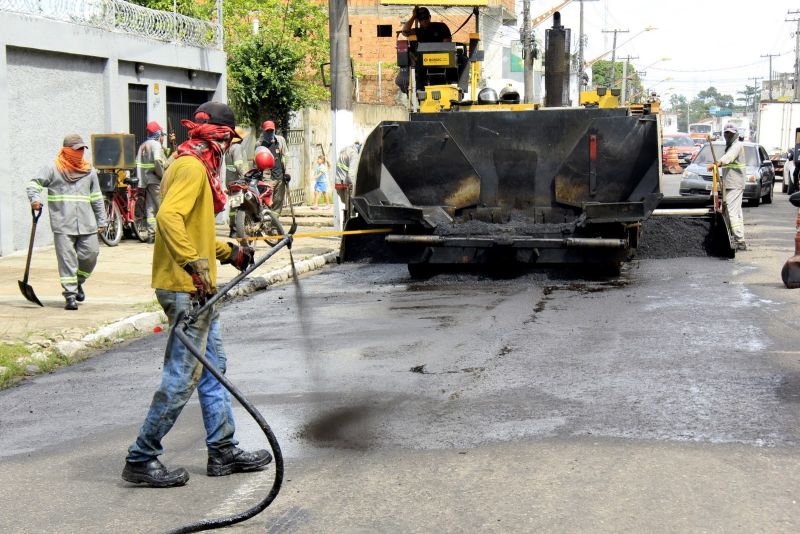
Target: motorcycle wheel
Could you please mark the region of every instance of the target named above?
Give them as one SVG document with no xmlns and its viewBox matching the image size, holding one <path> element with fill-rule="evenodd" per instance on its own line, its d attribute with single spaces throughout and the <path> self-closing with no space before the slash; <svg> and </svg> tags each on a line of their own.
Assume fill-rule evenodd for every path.
<svg viewBox="0 0 800 534">
<path fill-rule="evenodd" d="M 243 210 L 237 210 L 234 217 L 234 228 L 236 236 L 240 243 L 243 244 L 254 247 L 259 240 L 250 239 L 248 238 L 261 237 L 263 235 L 261 223 L 254 220 L 251 215 Z"/>
<path fill-rule="evenodd" d="M 146 242 L 148 238 L 146 208 L 146 198 L 143 189 L 138 195 L 135 202 L 133 221 L 131 225 L 135 236 L 140 242 Z"/>
<path fill-rule="evenodd" d="M 112 247 L 118 245 L 122 237 L 123 231 L 123 224 L 122 215 L 117 205 L 108 197 L 104 197 L 104 207 L 106 212 L 107 222 L 106 232 L 99 233 L 101 240 L 108 246 Z"/>
</svg>

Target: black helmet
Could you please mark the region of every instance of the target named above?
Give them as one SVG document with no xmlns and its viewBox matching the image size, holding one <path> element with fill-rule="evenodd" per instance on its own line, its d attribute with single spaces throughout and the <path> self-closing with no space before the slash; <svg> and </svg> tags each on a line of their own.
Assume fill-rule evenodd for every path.
<svg viewBox="0 0 800 534">
<path fill-rule="evenodd" d="M 493 89 L 488 87 L 480 90 L 478 94 L 478 104 L 498 104 L 498 93 Z"/>
<path fill-rule="evenodd" d="M 505 103 L 514 104 L 520 104 L 520 97 L 519 93 L 513 86 L 509 84 L 500 91 L 499 96 L 501 101 Z"/>
</svg>

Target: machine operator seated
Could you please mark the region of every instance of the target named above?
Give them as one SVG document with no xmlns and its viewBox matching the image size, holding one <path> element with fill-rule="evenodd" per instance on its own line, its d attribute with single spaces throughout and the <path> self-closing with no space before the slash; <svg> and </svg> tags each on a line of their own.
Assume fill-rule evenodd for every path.
<svg viewBox="0 0 800 534">
<path fill-rule="evenodd" d="M 403 36 L 416 36 L 417 47 L 416 51 L 422 56 L 427 52 L 446 52 L 448 56 L 455 58 L 455 45 L 451 44 L 452 36 L 449 28 L 444 22 L 431 22 L 431 16 L 429 10 L 424 7 L 415 7 L 410 19 L 406 21 L 402 29 Z M 428 85 L 457 83 L 459 77 L 454 60 L 449 61 L 447 65 L 439 64 L 439 66 L 426 65 L 427 62 L 420 59 L 415 69 L 416 87 L 420 89 Z M 418 28 L 412 28 L 415 21 L 419 23 Z M 439 53 L 437 57 L 443 57 Z M 462 63 L 463 59 L 457 62 Z"/>
</svg>

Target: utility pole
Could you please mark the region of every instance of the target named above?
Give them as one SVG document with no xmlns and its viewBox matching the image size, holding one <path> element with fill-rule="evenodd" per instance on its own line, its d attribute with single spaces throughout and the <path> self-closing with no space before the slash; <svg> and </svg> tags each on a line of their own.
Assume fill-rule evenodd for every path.
<svg viewBox="0 0 800 534">
<path fill-rule="evenodd" d="M 614 29 L 612 30 L 602 30 L 602 33 L 613 33 L 612 57 L 611 64 L 611 75 L 609 88 L 611 89 L 614 88 L 616 82 L 615 63 L 616 55 L 617 33 L 629 33 L 629 30 Z"/>
<path fill-rule="evenodd" d="M 759 83 L 762 79 L 762 77 L 752 77 L 748 80 L 753 80 L 756 91 L 753 95 L 753 123 L 756 130 L 756 137 L 755 141 L 758 142 L 759 133 L 758 126 L 759 126 L 757 122 L 758 118 L 758 104 L 759 100 L 758 96 L 760 93 L 759 87 Z"/>
<path fill-rule="evenodd" d="M 795 41 L 795 52 L 794 75 L 794 80 L 793 87 L 794 85 L 793 99 L 795 102 L 800 101 L 800 17 L 796 18 L 784 20 L 788 22 L 797 22 L 797 27 L 794 33 Z M 795 10 L 793 11 L 788 11 L 788 15 L 800 15 L 800 10 Z"/>
<path fill-rule="evenodd" d="M 769 57 L 769 100 L 773 100 L 773 79 L 772 62 L 772 58 L 781 55 L 779 54 L 763 54 L 759 57 Z"/>
<path fill-rule="evenodd" d="M 349 18 L 346 0 L 329 0 L 330 67 L 331 77 L 331 106 L 332 136 L 333 146 L 331 152 L 331 162 L 336 162 L 340 151 L 347 145 L 352 143 L 354 139 L 352 105 L 353 85 L 349 46 Z M 334 224 L 336 229 L 341 230 L 343 225 L 343 207 L 338 194 L 334 194 Z"/>
<path fill-rule="evenodd" d="M 534 60 L 532 51 L 531 40 L 532 34 L 530 10 L 530 0 L 523 0 L 523 22 L 522 41 L 523 61 L 524 69 L 523 73 L 524 89 L 524 103 L 533 103 L 533 64 Z"/>
<path fill-rule="evenodd" d="M 577 67 L 577 75 L 578 97 L 577 102 L 580 102 L 580 92 L 584 90 L 588 85 L 584 80 L 586 66 L 584 49 L 586 38 L 584 32 L 584 1 L 597 1 L 595 0 L 580 0 L 579 33 Z"/>
<path fill-rule="evenodd" d="M 628 66 L 631 59 L 639 59 L 639 57 L 633 57 L 629 55 L 625 58 L 625 62 L 623 65 L 623 75 L 622 83 L 620 104 L 624 106 L 626 105 L 627 92 L 628 72 Z"/>
</svg>

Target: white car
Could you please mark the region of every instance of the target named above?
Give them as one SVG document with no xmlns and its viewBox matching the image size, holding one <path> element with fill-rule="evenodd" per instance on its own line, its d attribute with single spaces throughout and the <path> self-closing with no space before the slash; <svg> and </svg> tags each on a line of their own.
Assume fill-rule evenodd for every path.
<svg viewBox="0 0 800 534">
<path fill-rule="evenodd" d="M 791 184 L 791 180 L 794 173 L 795 163 L 793 159 L 788 159 L 784 165 L 783 172 L 783 179 L 782 192 L 790 194 L 794 192 L 795 188 Z"/>
</svg>

